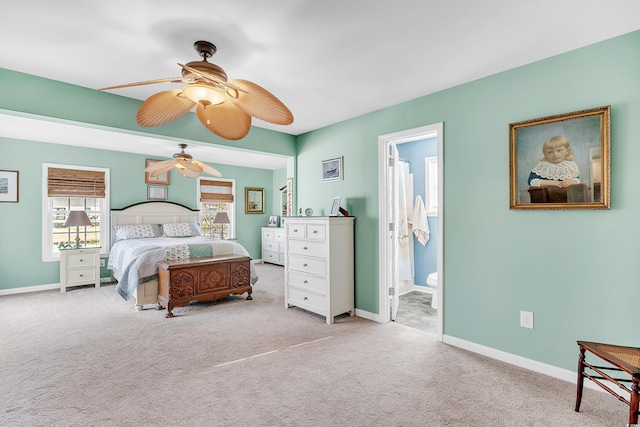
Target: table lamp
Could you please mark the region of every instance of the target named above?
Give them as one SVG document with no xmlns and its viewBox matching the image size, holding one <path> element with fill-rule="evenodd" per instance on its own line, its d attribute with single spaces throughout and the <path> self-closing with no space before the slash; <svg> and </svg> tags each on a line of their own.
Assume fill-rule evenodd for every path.
<svg viewBox="0 0 640 427">
<path fill-rule="evenodd" d="M 217 224 L 230 224 L 230 220 L 227 213 L 225 212 L 217 212 L 214 219 L 214 223 Z M 220 239 L 224 239 L 223 229 L 222 225 L 220 227 Z"/>
<path fill-rule="evenodd" d="M 92 224 L 86 212 L 84 211 L 70 211 L 67 220 L 64 225 L 64 227 L 69 227 L 76 226 L 76 231 L 75 248 L 80 248 L 80 244 L 79 229 L 80 226 L 91 226 Z"/>
</svg>

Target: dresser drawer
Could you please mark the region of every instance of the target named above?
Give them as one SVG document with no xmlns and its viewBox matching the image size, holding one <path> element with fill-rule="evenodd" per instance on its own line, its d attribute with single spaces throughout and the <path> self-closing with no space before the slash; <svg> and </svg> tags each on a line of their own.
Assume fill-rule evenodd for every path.
<svg viewBox="0 0 640 427">
<path fill-rule="evenodd" d="M 67 268 L 95 267 L 96 263 L 95 256 L 95 252 L 86 252 L 84 253 L 81 252 L 77 253 L 69 254 L 67 258 Z"/>
<path fill-rule="evenodd" d="M 264 262 L 279 263 L 280 263 L 280 255 L 278 252 L 268 251 L 263 251 L 263 253 L 262 257 Z"/>
<path fill-rule="evenodd" d="M 263 244 L 263 250 L 271 251 L 275 252 L 279 252 L 280 245 L 278 242 L 274 241 L 265 241 Z"/>
<path fill-rule="evenodd" d="M 300 289 L 293 287 L 289 287 L 288 292 L 288 303 L 303 308 L 308 309 L 322 315 L 326 315 L 327 297 L 323 295 L 319 295 L 304 289 Z"/>
<path fill-rule="evenodd" d="M 274 240 L 278 242 L 284 242 L 285 240 L 284 228 L 274 232 Z"/>
<path fill-rule="evenodd" d="M 77 283 L 81 284 L 89 282 L 96 282 L 96 275 L 95 268 L 91 267 L 87 268 L 70 270 L 67 273 L 67 281 L 69 285 L 73 285 L 73 284 Z"/>
<path fill-rule="evenodd" d="M 289 237 L 291 238 L 300 239 L 304 239 L 306 236 L 306 225 L 304 224 L 287 224 L 287 232 Z"/>
<path fill-rule="evenodd" d="M 326 242 L 302 241 L 295 241 L 293 240 L 289 242 L 289 253 L 309 256 L 320 257 L 325 258 L 327 255 Z"/>
<path fill-rule="evenodd" d="M 320 259 L 304 257 L 295 255 L 289 255 L 289 262 L 288 267 L 289 269 L 321 276 L 325 276 L 326 267 L 326 263 L 324 259 Z"/>
<path fill-rule="evenodd" d="M 326 295 L 327 285 L 327 280 L 323 277 L 313 276 L 295 272 L 290 272 L 288 285 L 306 289 L 314 292 L 319 294 Z"/>
<path fill-rule="evenodd" d="M 310 240 L 320 240 L 324 241 L 326 238 L 326 229 L 325 225 L 321 224 L 308 224 L 306 227 L 306 238 Z"/>
</svg>

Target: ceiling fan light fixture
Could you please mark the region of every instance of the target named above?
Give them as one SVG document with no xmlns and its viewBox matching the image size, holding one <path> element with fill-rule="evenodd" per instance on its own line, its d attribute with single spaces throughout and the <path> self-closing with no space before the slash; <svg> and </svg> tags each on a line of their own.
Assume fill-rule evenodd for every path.
<svg viewBox="0 0 640 427">
<path fill-rule="evenodd" d="M 182 89 L 182 93 L 187 97 L 193 101 L 207 107 L 211 105 L 217 105 L 223 103 L 225 100 L 225 95 L 212 86 L 205 84 L 191 84 L 186 86 Z"/>
</svg>

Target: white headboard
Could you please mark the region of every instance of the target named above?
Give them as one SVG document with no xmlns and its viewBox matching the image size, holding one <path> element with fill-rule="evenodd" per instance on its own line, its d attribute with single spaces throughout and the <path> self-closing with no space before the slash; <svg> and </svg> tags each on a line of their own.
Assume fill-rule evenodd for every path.
<svg viewBox="0 0 640 427">
<path fill-rule="evenodd" d="M 113 230 L 113 226 L 121 225 L 142 224 L 159 224 L 185 222 L 200 222 L 199 210 L 194 210 L 182 205 L 171 202 L 142 202 L 119 209 L 111 209 L 111 243 L 115 242 L 115 238 Z"/>
</svg>

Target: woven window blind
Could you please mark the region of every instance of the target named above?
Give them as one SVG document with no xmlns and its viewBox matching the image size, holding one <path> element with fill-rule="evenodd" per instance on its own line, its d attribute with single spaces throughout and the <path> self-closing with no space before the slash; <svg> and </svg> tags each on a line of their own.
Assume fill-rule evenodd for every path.
<svg viewBox="0 0 640 427">
<path fill-rule="evenodd" d="M 84 197 L 105 198 L 105 173 L 100 171 L 95 171 L 55 168 L 48 168 L 48 197 Z"/>
<path fill-rule="evenodd" d="M 200 182 L 201 202 L 212 202 L 233 203 L 234 199 L 232 189 L 233 191 L 233 182 L 226 181 L 204 180 L 203 178 Z"/>
</svg>

